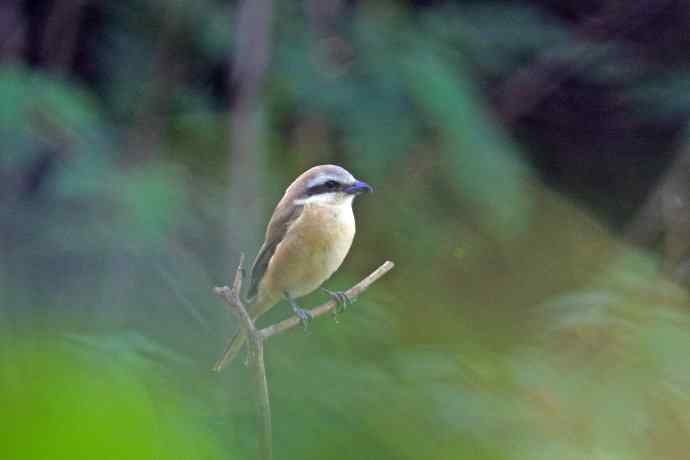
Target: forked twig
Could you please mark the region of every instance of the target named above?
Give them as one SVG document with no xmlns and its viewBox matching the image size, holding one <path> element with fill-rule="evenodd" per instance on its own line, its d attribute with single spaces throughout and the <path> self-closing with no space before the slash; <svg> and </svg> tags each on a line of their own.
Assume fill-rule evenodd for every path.
<svg viewBox="0 0 690 460">
<path fill-rule="evenodd" d="M 259 459 L 264 460 L 272 460 L 272 433 L 270 404 L 263 352 L 263 339 L 257 332 L 255 325 L 243 303 L 240 294 L 244 271 L 243 264 L 245 254 L 241 254 L 240 260 L 233 283 L 233 287 L 215 287 L 214 292 L 223 298 L 230 309 L 238 318 L 247 332 L 247 343 L 250 367 L 252 371 L 256 392 L 255 400 L 257 413 Z"/>
<path fill-rule="evenodd" d="M 387 261 L 365 278 L 355 285 L 343 293 L 352 301 L 356 300 L 360 294 L 394 267 L 394 262 Z M 300 319 L 296 316 L 292 316 L 284 320 L 256 331 L 264 338 L 268 338 L 286 331 L 300 324 Z M 308 311 L 313 318 L 324 315 L 334 310 L 338 304 L 334 299 Z"/>
<path fill-rule="evenodd" d="M 214 293 L 222 297 L 232 313 L 236 315 L 241 323 L 240 327 L 245 328 L 247 335 L 248 361 L 253 377 L 256 390 L 255 400 L 257 413 L 259 459 L 264 460 L 272 460 L 272 432 L 270 404 L 267 379 L 264 360 L 264 350 L 263 343 L 265 339 L 284 332 L 300 324 L 299 318 L 294 316 L 262 329 L 257 329 L 240 296 L 244 273 L 244 254 L 242 254 L 231 288 L 226 286 L 214 288 Z M 367 277 L 345 292 L 348 298 L 353 301 L 370 286 L 394 267 L 394 262 L 387 261 Z M 328 313 L 337 308 L 337 303 L 334 299 L 308 311 L 314 318 Z"/>
</svg>

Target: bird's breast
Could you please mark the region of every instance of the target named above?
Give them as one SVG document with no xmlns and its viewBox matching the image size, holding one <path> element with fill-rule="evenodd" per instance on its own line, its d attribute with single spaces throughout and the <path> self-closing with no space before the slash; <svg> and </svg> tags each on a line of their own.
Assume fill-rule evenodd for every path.
<svg viewBox="0 0 690 460">
<path fill-rule="evenodd" d="M 306 205 L 300 216 L 290 227 L 283 240 L 278 246 L 270 262 L 266 275 L 267 288 L 279 292 L 288 291 L 292 297 L 300 297 L 308 294 L 316 289 L 338 269 L 349 251 L 355 234 L 355 223 L 351 206 L 322 206 Z"/>
</svg>

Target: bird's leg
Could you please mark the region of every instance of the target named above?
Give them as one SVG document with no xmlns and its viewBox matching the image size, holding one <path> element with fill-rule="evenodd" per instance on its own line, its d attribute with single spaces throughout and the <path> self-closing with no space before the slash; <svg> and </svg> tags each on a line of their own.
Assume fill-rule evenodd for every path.
<svg viewBox="0 0 690 460">
<path fill-rule="evenodd" d="M 334 314 L 341 313 L 345 311 L 353 302 L 347 295 L 344 291 L 331 291 L 325 288 L 321 287 L 320 289 L 324 292 L 328 294 L 331 298 L 337 302 L 336 310 L 334 310 Z"/>
<path fill-rule="evenodd" d="M 301 308 L 290 295 L 286 290 L 283 294 L 290 305 L 293 311 L 300 319 L 305 331 L 308 329 L 308 325 L 313 318 L 311 313 Z"/>
</svg>

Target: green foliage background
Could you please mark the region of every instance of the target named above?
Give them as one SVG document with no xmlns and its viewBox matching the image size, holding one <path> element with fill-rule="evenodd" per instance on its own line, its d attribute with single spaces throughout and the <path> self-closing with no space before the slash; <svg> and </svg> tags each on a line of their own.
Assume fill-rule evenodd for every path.
<svg viewBox="0 0 690 460">
<path fill-rule="evenodd" d="M 429 7 L 386 1 L 348 5 L 335 27 L 342 46 L 334 51 L 311 28 L 302 6 L 275 1 L 271 62 L 264 85 L 256 206 L 264 222 L 290 180 L 313 164 L 336 162 L 378 189 L 356 203 L 358 237 L 344 266 L 327 286 L 344 289 L 390 258 L 398 266 L 337 321 L 320 320 L 305 334 L 297 330 L 268 342 L 267 361 L 273 408 L 276 458 L 381 459 L 682 459 L 690 446 L 690 325 L 687 290 L 660 275 L 658 255 L 623 244 L 618 226 L 650 184 L 631 180 L 622 199 L 613 179 L 608 190 L 539 169 L 545 151 L 568 150 L 598 168 L 608 155 L 668 148 L 664 140 L 630 138 L 597 146 L 524 123 L 512 128 L 500 121 L 484 86 L 509 77 L 526 59 L 548 48 L 560 56 L 577 52 L 571 28 L 537 3 L 469 2 Z M 15 55 L 0 61 L 0 403 L 0 458 L 244 459 L 254 456 L 255 427 L 250 376 L 240 362 L 218 375 L 209 371 L 234 323 L 210 288 L 227 282 L 237 261 L 243 234 L 259 240 L 262 231 L 226 205 L 232 198 L 229 106 L 232 93 L 216 81 L 233 49 L 236 6 L 213 1 L 168 3 L 134 0 L 99 6 L 98 33 L 79 46 L 88 51 L 90 71 L 46 68 Z M 631 125 L 674 123 L 687 110 L 687 65 L 640 68 L 614 40 L 592 46 L 574 72 L 579 85 L 599 88 L 625 102 Z M 642 156 L 644 180 L 663 170 L 669 155 Z M 288 308 L 280 305 L 266 317 L 266 323 L 286 316 Z M 590 130 L 564 117 L 575 136 Z M 324 299 L 316 294 L 303 300 L 306 306 Z"/>
</svg>

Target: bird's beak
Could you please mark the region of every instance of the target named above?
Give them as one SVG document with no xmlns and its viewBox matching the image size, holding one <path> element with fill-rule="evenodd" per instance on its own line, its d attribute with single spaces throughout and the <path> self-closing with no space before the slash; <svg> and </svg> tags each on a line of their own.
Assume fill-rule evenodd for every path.
<svg viewBox="0 0 690 460">
<path fill-rule="evenodd" d="M 361 181 L 358 181 L 344 189 L 344 193 L 356 195 L 366 192 L 370 192 L 369 193 L 373 192 L 373 187 L 366 183 Z"/>
</svg>

